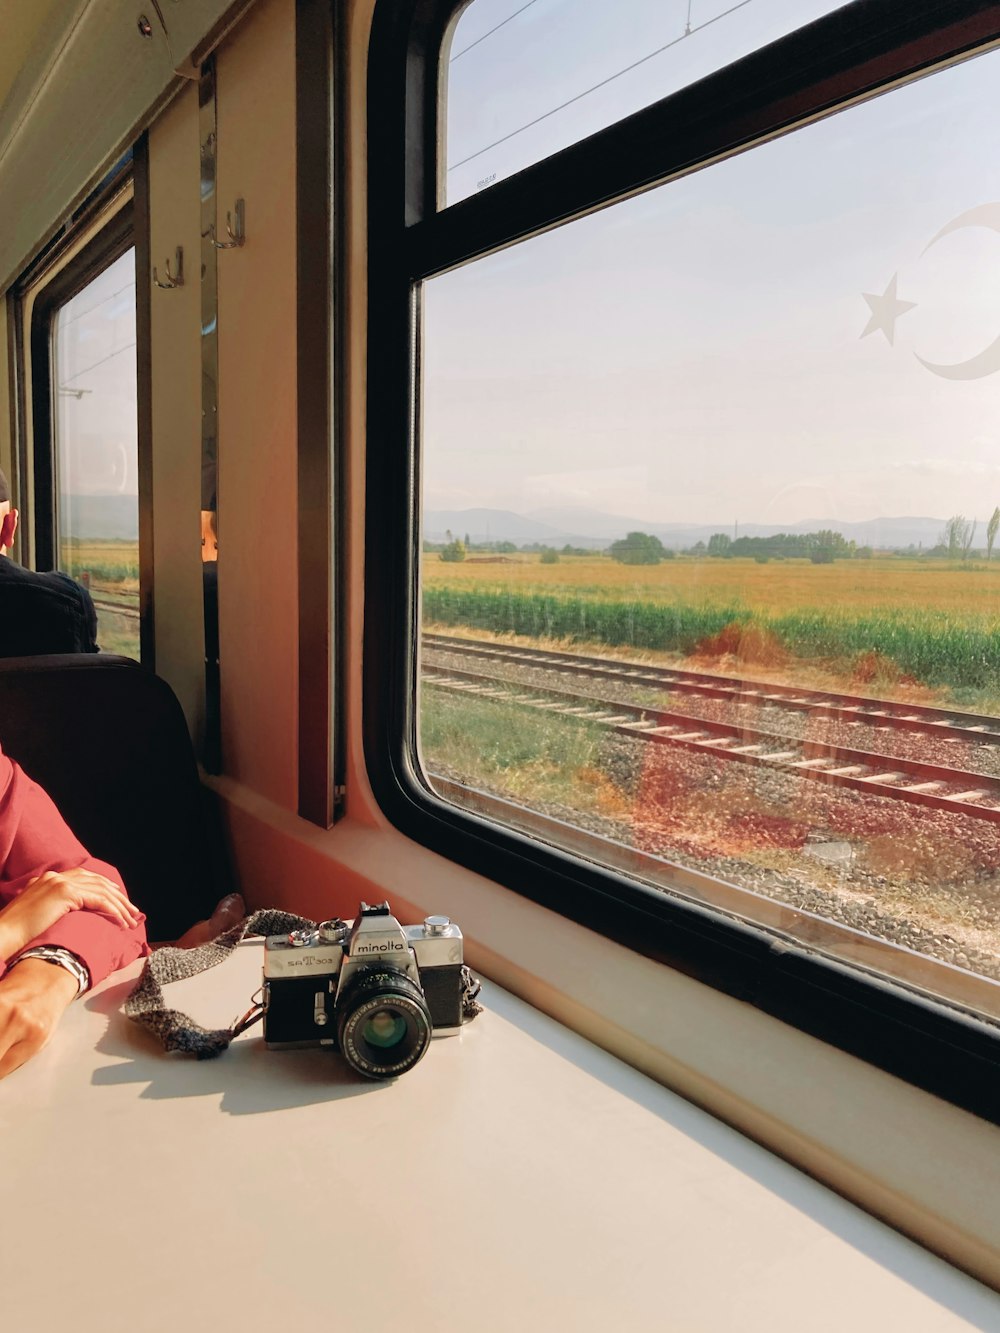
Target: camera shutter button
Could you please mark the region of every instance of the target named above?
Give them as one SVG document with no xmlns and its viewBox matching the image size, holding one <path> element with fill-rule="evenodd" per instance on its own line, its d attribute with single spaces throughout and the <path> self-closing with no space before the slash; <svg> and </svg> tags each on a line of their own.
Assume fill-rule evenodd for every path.
<svg viewBox="0 0 1000 1333">
<path fill-rule="evenodd" d="M 318 941 L 319 937 L 317 929 L 295 929 L 288 933 L 288 944 L 298 947 L 315 945 Z"/>
<path fill-rule="evenodd" d="M 424 919 L 424 927 L 426 934 L 434 936 L 440 936 L 445 934 L 451 923 L 449 917 L 444 915 L 431 915 Z"/>
</svg>

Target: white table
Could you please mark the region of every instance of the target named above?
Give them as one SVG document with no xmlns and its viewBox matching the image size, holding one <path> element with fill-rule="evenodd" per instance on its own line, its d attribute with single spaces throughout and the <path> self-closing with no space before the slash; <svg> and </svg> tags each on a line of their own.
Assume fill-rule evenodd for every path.
<svg viewBox="0 0 1000 1333">
<path fill-rule="evenodd" d="M 178 1330 L 334 1329 L 362 1333 L 655 1330 L 788 1333 L 1000 1329 L 1000 1298 L 698 1110 L 496 987 L 485 986 L 486 1012 L 456 1038 L 438 1040 L 418 1067 L 393 1084 L 359 1081 L 326 1051 L 268 1052 L 256 1027 L 214 1062 L 165 1055 L 117 1012 L 138 964 L 71 1008 L 51 1045 L 0 1087 L 0 1135 L 6 1220 L 0 1252 L 0 1318 L 5 1333 L 174 1333 Z M 210 1026 L 223 1026 L 244 1010 L 259 981 L 260 945 L 245 944 L 227 964 L 168 989 L 168 998 Z"/>
</svg>

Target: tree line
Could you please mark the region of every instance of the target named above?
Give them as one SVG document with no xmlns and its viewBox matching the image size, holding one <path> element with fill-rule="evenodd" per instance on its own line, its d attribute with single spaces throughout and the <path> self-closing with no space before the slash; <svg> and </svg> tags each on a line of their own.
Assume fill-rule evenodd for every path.
<svg viewBox="0 0 1000 1333">
<path fill-rule="evenodd" d="M 724 533 L 715 533 L 710 538 L 705 552 L 710 556 L 725 558 L 752 558 L 762 561 L 773 559 L 809 559 L 816 564 L 831 563 L 836 559 L 854 558 L 862 553 L 871 555 L 871 547 L 859 548 L 856 542 L 833 530 L 820 530 L 802 534 L 780 533 L 765 537 L 747 536 L 732 538 Z"/>
<path fill-rule="evenodd" d="M 699 541 L 684 554 L 717 558 L 753 558 L 761 564 L 773 559 L 808 559 L 817 564 L 827 564 L 839 559 L 871 559 L 874 553 L 872 546 L 860 545 L 833 530 L 824 529 L 804 534 L 780 533 L 765 537 L 732 537 L 722 532 L 712 533 L 707 543 Z M 462 561 L 471 553 L 498 555 L 515 554 L 539 554 L 543 563 L 556 563 L 561 556 L 583 556 L 601 554 L 597 550 L 565 544 L 561 549 L 537 541 L 518 545 L 510 540 L 473 543 L 467 533 L 464 538 L 454 537 L 449 530 L 445 543 L 424 541 L 424 553 L 439 553 L 442 560 L 448 562 Z M 616 562 L 632 565 L 656 564 L 674 558 L 677 553 L 652 534 L 634 530 L 610 545 L 606 554 Z M 954 560 L 966 560 L 977 554 L 973 547 L 979 521 L 957 514 L 947 520 L 937 545 L 922 553 L 930 557 L 944 557 Z M 986 561 L 990 560 L 1000 528 L 1000 509 L 998 505 L 985 525 Z"/>
<path fill-rule="evenodd" d="M 445 543 L 423 540 L 422 550 L 425 554 L 438 553 L 443 561 L 450 563 L 463 561 L 470 555 L 488 555 L 539 554 L 543 563 L 557 563 L 560 556 L 587 556 L 600 554 L 599 550 L 565 544 L 559 549 L 538 541 L 519 545 L 509 540 L 473 542 L 467 533 L 464 538 L 456 537 L 448 530 Z"/>
</svg>

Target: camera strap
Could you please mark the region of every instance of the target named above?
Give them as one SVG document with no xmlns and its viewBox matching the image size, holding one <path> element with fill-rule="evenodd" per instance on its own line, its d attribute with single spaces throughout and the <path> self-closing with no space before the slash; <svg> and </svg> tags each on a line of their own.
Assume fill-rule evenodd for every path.
<svg viewBox="0 0 1000 1333">
<path fill-rule="evenodd" d="M 247 936 L 283 934 L 295 929 L 312 929 L 315 923 L 297 915 L 273 909 L 265 909 L 253 913 L 208 943 L 188 949 L 169 946 L 157 948 L 147 958 L 143 971 L 123 1007 L 125 1015 L 158 1038 L 166 1051 L 179 1051 L 196 1055 L 198 1059 L 213 1058 L 226 1049 L 235 1037 L 262 1016 L 263 1010 L 257 1005 L 228 1029 L 208 1030 L 183 1013 L 167 1006 L 161 987 L 171 982 L 183 980 L 225 961 Z"/>
<path fill-rule="evenodd" d="M 246 937 L 285 934 L 297 929 L 314 930 L 316 922 L 278 909 L 262 909 L 251 914 L 212 941 L 194 948 L 160 947 L 151 952 L 136 984 L 122 1007 L 126 1016 L 158 1038 L 166 1051 L 181 1051 L 205 1060 L 221 1054 L 240 1033 L 248 1029 L 263 1016 L 263 1005 L 255 1002 L 249 1011 L 226 1029 L 206 1029 L 188 1016 L 166 1005 L 162 990 L 163 985 L 191 977 L 226 960 Z M 476 1000 L 481 985 L 467 967 L 463 967 L 463 1018 L 468 1022 L 483 1008 Z"/>
</svg>

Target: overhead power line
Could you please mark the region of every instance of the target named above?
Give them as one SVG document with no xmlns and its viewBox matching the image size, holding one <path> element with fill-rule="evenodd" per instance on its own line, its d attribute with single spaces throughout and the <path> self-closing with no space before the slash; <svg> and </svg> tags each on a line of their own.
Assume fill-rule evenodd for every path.
<svg viewBox="0 0 1000 1333">
<path fill-rule="evenodd" d="M 98 311 L 101 307 L 131 288 L 134 289 L 136 284 L 134 278 L 129 283 L 113 292 L 102 297 L 93 305 L 67 319 L 59 319 L 56 333 L 61 333 L 67 328 L 81 319 Z"/>
<path fill-rule="evenodd" d="M 118 348 L 96 362 L 75 373 L 62 381 L 59 387 L 64 388 L 74 380 L 100 366 L 126 350 L 136 347 L 136 342 L 133 341 Z"/>
<path fill-rule="evenodd" d="M 527 3 L 475 40 L 451 57 L 449 63 L 453 63 L 468 51 L 472 49 L 533 5 L 538 0 L 527 0 Z"/>
<path fill-rule="evenodd" d="M 750 4 L 753 0 L 740 0 L 734 5 L 643 56 L 617 72 L 594 84 L 560 104 L 448 167 L 448 172 L 453 171 L 559 112 L 642 65 L 660 54 L 684 41 L 689 37 Z"/>
</svg>

